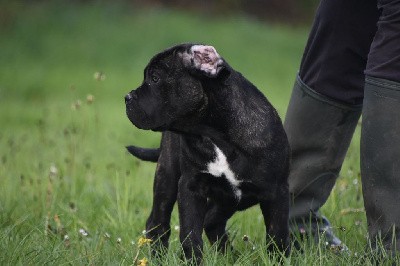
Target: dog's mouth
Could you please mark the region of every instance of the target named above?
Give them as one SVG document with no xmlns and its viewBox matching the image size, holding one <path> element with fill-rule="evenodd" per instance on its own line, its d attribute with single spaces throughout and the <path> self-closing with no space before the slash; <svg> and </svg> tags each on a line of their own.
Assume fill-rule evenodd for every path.
<svg viewBox="0 0 400 266">
<path fill-rule="evenodd" d="M 132 124 L 141 129 L 150 129 L 149 125 L 145 122 L 149 120 L 146 113 L 140 108 L 135 107 L 137 106 L 129 105 L 127 103 L 126 108 L 126 112 L 127 116 L 131 122 Z"/>
<path fill-rule="evenodd" d="M 165 124 L 158 126 L 156 126 L 154 127 L 147 124 L 142 123 L 138 123 L 137 121 L 130 119 L 130 120 L 134 126 L 135 125 L 138 128 L 144 130 L 149 130 L 157 132 L 160 132 L 168 130 L 167 127 L 167 125 Z"/>
<path fill-rule="evenodd" d="M 151 120 L 146 112 L 140 108 L 135 107 L 126 105 L 126 112 L 127 116 L 132 124 L 138 128 L 140 129 L 147 130 L 157 131 L 158 132 L 167 130 L 167 124 L 155 125 L 151 123 Z"/>
<path fill-rule="evenodd" d="M 150 130 L 158 132 L 162 131 L 166 131 L 167 130 L 167 126 L 168 125 L 164 124 L 163 125 L 155 127 L 156 128 L 150 128 Z"/>
</svg>

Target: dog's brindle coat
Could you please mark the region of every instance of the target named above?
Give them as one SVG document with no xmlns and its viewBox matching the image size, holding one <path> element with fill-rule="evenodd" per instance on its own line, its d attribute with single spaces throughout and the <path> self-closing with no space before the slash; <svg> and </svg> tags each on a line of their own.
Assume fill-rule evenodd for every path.
<svg viewBox="0 0 400 266">
<path fill-rule="evenodd" d="M 267 233 L 267 244 L 272 238 L 279 249 L 287 254 L 289 250 L 288 227 L 288 210 L 289 206 L 288 177 L 290 151 L 287 138 L 277 112 L 260 91 L 238 72 L 234 70 L 221 58 L 213 47 L 201 45 L 183 44 L 171 48 L 153 57 L 144 72 L 144 81 L 140 87 L 130 92 L 125 98 L 127 115 L 132 123 L 139 128 L 163 132 L 160 151 L 149 151 L 131 147 L 142 153 L 137 156 L 149 160 L 158 158 L 154 187 L 154 198 L 152 211 L 146 225 L 147 236 L 155 240 L 159 239 L 163 245 L 167 246 L 170 233 L 170 218 L 174 203 L 178 201 L 180 225 L 180 238 L 186 258 L 191 258 L 193 252 L 197 260 L 201 258 L 203 228 L 211 243 L 218 241 L 219 248 L 223 251 L 228 243 L 225 229 L 227 221 L 237 210 L 243 210 L 259 202 L 263 214 Z M 267 249 L 275 248 L 272 243 Z"/>
</svg>

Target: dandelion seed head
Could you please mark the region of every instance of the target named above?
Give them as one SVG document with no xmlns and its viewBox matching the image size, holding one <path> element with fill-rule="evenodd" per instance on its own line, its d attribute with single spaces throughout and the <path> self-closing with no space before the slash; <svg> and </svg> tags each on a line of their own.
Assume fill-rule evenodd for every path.
<svg viewBox="0 0 400 266">
<path fill-rule="evenodd" d="M 348 173 L 348 176 L 353 176 L 353 172 L 350 168 L 347 173 Z"/>
<path fill-rule="evenodd" d="M 87 237 L 88 236 L 88 232 L 84 229 L 83 228 L 79 229 L 79 232 L 82 236 Z"/>
<path fill-rule="evenodd" d="M 94 99 L 94 96 L 90 94 L 88 94 L 86 98 L 87 103 L 89 104 L 93 103 Z"/>
<path fill-rule="evenodd" d="M 52 164 L 50 167 L 50 173 L 53 177 L 54 176 L 58 174 L 58 170 L 56 166 L 54 165 L 56 164 Z"/>
<path fill-rule="evenodd" d="M 74 111 L 80 109 L 80 108 L 82 104 L 81 100 L 76 100 L 75 102 L 71 104 L 71 109 Z"/>
<path fill-rule="evenodd" d="M 119 236 L 117 239 L 117 243 L 119 244 L 123 241 L 122 240 Z"/>
<path fill-rule="evenodd" d="M 95 80 L 100 81 L 104 81 L 106 77 L 104 73 L 100 71 L 96 72 L 95 72 L 93 76 Z"/>
</svg>

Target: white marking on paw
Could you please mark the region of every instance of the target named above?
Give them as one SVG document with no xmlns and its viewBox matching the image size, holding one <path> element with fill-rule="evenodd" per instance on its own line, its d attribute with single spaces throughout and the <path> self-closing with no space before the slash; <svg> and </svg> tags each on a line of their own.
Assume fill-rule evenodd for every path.
<svg viewBox="0 0 400 266">
<path fill-rule="evenodd" d="M 215 145 L 214 144 L 215 150 L 216 155 L 215 160 L 207 164 L 207 170 L 206 172 L 216 177 L 221 177 L 223 174 L 227 180 L 231 185 L 235 195 L 238 200 L 240 200 L 242 195 L 242 194 L 241 190 L 237 187 L 240 185 L 241 181 L 237 179 L 234 173 L 230 168 L 230 166 L 224 153 Z"/>
</svg>

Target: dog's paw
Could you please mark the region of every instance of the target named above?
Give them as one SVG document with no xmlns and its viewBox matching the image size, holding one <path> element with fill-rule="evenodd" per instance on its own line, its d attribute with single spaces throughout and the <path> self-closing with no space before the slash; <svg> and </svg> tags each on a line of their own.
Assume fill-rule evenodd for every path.
<svg viewBox="0 0 400 266">
<path fill-rule="evenodd" d="M 190 67 L 200 71 L 207 76 L 212 77 L 216 77 L 222 68 L 223 60 L 217 52 L 213 46 L 199 45 L 193 45 L 188 51 L 181 54 L 183 62 L 186 67 Z"/>
</svg>

